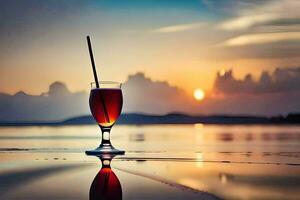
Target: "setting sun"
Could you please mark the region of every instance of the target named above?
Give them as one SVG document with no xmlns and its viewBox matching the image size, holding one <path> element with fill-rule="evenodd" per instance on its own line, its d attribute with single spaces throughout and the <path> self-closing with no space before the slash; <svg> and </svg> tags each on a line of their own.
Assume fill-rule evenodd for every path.
<svg viewBox="0 0 300 200">
<path fill-rule="evenodd" d="M 195 89 L 194 92 L 194 98 L 199 101 L 203 100 L 205 97 L 205 92 L 201 89 L 197 88 L 199 89 Z"/>
</svg>

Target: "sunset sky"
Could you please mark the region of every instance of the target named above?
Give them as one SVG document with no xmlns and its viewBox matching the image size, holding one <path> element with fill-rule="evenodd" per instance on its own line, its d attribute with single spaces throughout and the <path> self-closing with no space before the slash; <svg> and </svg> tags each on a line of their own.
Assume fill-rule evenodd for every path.
<svg viewBox="0 0 300 200">
<path fill-rule="evenodd" d="M 97 66 L 100 79 L 124 82 L 128 81 L 128 76 L 140 72 L 153 81 L 166 81 L 171 86 L 178 87 L 191 96 L 197 88 L 203 89 L 209 95 L 221 87 L 215 85 L 218 71 L 224 76 L 226 71 L 237 81 L 246 79 L 251 74 L 250 80 L 259 86 L 262 73 L 266 71 L 271 75 L 277 76 L 276 69 L 287 69 L 294 73 L 295 81 L 299 81 L 299 70 L 293 70 L 300 66 L 300 1 L 292 0 L 224 0 L 220 1 L 208 0 L 180 1 L 155 0 L 144 1 L 134 0 L 130 1 L 76 0 L 57 1 L 49 0 L 29 0 L 25 1 L 11 0 L 0 0 L 0 92 L 14 94 L 21 90 L 29 94 L 38 95 L 47 91 L 50 84 L 56 81 L 64 82 L 72 92 L 82 91 L 89 92 L 89 84 L 93 80 L 86 40 L 86 34 L 91 36 Z"/>
<path fill-rule="evenodd" d="M 212 86 L 217 71 L 223 69 L 233 69 L 235 76 L 241 78 L 247 73 L 251 73 L 256 77 L 264 70 L 272 71 L 277 67 L 294 67 L 299 64 L 300 36 L 299 22 L 300 18 L 300 2 L 292 0 L 270 0 L 260 1 L 231 0 L 215 1 L 211 0 L 179 1 L 109 1 L 93 0 L 81 1 L 77 0 L 69 1 L 36 0 L 20 1 L 16 0 L 8 1 L 1 0 L 0 12 L 1 22 L 0 38 L 1 42 L 0 51 L 0 92 L 14 93 L 21 90 L 34 94 L 39 94 L 47 89 L 50 83 L 58 80 L 66 83 L 72 91 L 88 90 L 92 76 L 85 38 L 86 35 L 91 35 L 97 63 L 101 79 L 110 80 L 125 81 L 128 75 L 140 71 L 155 80 L 164 80 L 191 93 L 194 89 L 199 88 L 209 90 Z"/>
</svg>

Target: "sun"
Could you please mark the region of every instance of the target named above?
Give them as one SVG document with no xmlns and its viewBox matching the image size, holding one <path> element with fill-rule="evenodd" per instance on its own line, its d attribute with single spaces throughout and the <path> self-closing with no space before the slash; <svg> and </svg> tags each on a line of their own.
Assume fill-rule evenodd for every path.
<svg viewBox="0 0 300 200">
<path fill-rule="evenodd" d="M 194 98 L 198 101 L 200 101 L 204 99 L 205 97 L 205 93 L 202 89 L 198 88 L 199 89 L 195 89 L 194 92 Z"/>
</svg>

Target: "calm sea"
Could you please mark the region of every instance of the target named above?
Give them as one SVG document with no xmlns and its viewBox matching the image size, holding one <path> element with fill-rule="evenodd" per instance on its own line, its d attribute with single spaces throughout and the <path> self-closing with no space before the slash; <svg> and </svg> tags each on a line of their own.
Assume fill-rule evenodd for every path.
<svg viewBox="0 0 300 200">
<path fill-rule="evenodd" d="M 236 125 L 232 126 L 195 124 L 196 125 L 174 125 L 114 126 L 111 133 L 112 144 L 117 148 L 126 150 L 126 154 L 115 158 L 116 168 L 123 170 L 155 177 L 159 176 L 165 180 L 190 188 L 201 191 L 206 191 L 222 198 L 229 199 L 300 199 L 300 126 L 286 126 Z M 84 155 L 85 150 L 94 148 L 99 145 L 101 136 L 99 128 L 95 125 L 86 126 L 36 127 L 0 127 L 0 167 L 4 168 L 6 163 L 13 162 L 26 163 L 34 161 L 42 161 L 46 160 L 63 161 L 87 162 L 91 159 Z"/>
</svg>

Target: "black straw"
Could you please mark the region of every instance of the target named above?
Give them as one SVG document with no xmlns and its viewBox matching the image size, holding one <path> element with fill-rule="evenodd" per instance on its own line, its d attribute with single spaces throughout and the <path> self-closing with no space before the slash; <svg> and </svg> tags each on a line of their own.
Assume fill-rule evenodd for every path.
<svg viewBox="0 0 300 200">
<path fill-rule="evenodd" d="M 89 52 L 92 66 L 93 70 L 94 77 L 96 86 L 96 88 L 100 88 L 99 85 L 96 69 L 95 63 L 94 60 L 92 48 L 90 38 L 91 37 L 87 36 L 87 40 Z M 108 123 L 110 123 L 109 117 L 106 107 L 104 100 L 102 96 L 101 91 L 100 92 L 100 97 L 102 105 L 104 112 L 105 118 Z"/>
<path fill-rule="evenodd" d="M 87 40 L 89 52 L 92 66 L 94 76 L 96 87 L 97 88 L 99 88 L 99 84 L 97 74 L 94 60 L 92 48 L 90 38 L 91 37 L 87 36 Z"/>
</svg>

